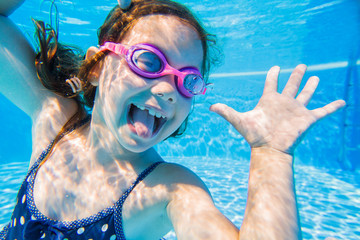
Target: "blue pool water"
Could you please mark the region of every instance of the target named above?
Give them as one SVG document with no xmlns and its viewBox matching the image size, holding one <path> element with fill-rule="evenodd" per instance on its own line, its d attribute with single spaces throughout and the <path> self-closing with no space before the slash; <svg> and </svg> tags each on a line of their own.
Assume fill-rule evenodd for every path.
<svg viewBox="0 0 360 240">
<path fill-rule="evenodd" d="M 157 149 L 166 160 L 180 163 L 194 170 L 207 184 L 219 209 L 240 228 L 246 203 L 249 158 L 250 150 L 244 139 L 228 124 L 215 114 L 207 110 L 212 103 L 221 102 L 226 103 L 240 111 L 247 111 L 254 107 L 261 94 L 266 72 L 273 65 L 281 65 L 280 87 L 283 86 L 293 67 L 300 63 L 305 63 L 310 67 L 306 77 L 316 75 L 320 77 L 321 82 L 309 108 L 315 108 L 335 99 L 345 99 L 348 104 L 346 108 L 334 114 L 311 129 L 296 151 L 295 172 L 296 188 L 303 234 L 304 239 L 324 239 L 330 236 L 340 239 L 360 239 L 360 107 L 359 103 L 360 39 L 360 3 L 356 0 L 326 1 L 322 0 L 286 1 L 249 1 L 227 0 L 225 4 L 220 1 L 184 1 L 203 21 L 208 30 L 217 35 L 224 54 L 223 64 L 217 67 L 209 79 L 215 86 L 205 97 L 197 99 L 190 120 L 189 128 L 186 135 L 179 139 L 170 139 L 158 145 Z M 31 120 L 0 95 L 0 122 L 1 126 L 0 157 L 0 224 L 6 223 L 10 216 L 17 190 L 27 169 L 31 148 Z M 60 40 L 81 46 L 84 50 L 91 45 L 96 45 L 96 30 L 116 1 L 112 0 L 96 1 L 73 1 L 62 0 L 57 3 L 60 15 Z M 41 0 L 29 0 L 10 18 L 32 39 L 33 27 L 30 21 L 30 16 L 47 20 L 49 7 L 47 2 L 40 4 Z M 174 233 L 170 233 L 169 239 L 175 239 Z"/>
</svg>

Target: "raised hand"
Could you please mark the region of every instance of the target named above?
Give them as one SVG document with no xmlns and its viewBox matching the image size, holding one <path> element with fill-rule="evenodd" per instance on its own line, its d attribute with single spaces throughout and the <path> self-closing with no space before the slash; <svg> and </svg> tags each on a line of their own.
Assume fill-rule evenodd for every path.
<svg viewBox="0 0 360 240">
<path fill-rule="evenodd" d="M 241 135 L 245 138 L 252 148 L 261 147 L 269 147 L 285 153 L 292 154 L 296 146 L 305 132 L 315 123 L 322 118 L 334 112 L 345 105 L 344 100 L 338 100 L 316 109 L 312 110 L 307 109 L 306 107 L 316 89 L 319 81 L 319 77 L 310 77 L 302 91 L 296 96 L 299 90 L 299 87 L 306 70 L 306 65 L 298 65 L 291 75 L 284 89 L 281 94 L 277 92 L 278 78 L 280 70 L 278 66 L 272 67 L 269 71 L 266 78 L 263 94 L 255 108 L 249 112 L 241 113 L 224 104 L 217 103 L 211 106 L 210 110 L 217 113 L 223 117 L 233 125 Z"/>
</svg>

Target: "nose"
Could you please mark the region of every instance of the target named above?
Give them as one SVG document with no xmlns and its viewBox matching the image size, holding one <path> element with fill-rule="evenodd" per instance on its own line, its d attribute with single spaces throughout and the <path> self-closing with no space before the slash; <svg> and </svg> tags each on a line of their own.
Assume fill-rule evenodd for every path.
<svg viewBox="0 0 360 240">
<path fill-rule="evenodd" d="M 178 94 L 177 89 L 175 85 L 174 77 L 172 76 L 165 76 L 158 79 L 151 89 L 151 93 L 156 96 L 167 102 L 171 103 L 175 103 L 177 100 Z"/>
</svg>

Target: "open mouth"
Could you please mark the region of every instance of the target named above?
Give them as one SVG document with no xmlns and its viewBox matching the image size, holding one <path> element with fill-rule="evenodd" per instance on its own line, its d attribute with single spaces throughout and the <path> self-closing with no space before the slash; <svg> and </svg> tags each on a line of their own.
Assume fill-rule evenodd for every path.
<svg viewBox="0 0 360 240">
<path fill-rule="evenodd" d="M 145 107 L 139 105 L 131 104 L 129 108 L 128 115 L 128 124 L 130 125 L 130 129 L 139 136 L 145 138 L 149 138 L 155 136 L 159 132 L 161 128 L 166 122 L 167 118 L 159 112 L 153 109 L 149 109 Z"/>
</svg>

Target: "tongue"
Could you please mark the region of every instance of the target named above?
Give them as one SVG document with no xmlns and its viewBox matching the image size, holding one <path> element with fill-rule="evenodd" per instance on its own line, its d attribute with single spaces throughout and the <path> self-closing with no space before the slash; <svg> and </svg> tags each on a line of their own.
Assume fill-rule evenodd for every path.
<svg viewBox="0 0 360 240">
<path fill-rule="evenodd" d="M 133 120 L 134 124 L 133 124 L 138 135 L 145 138 L 148 138 L 152 136 L 152 134 L 154 123 L 154 116 L 149 115 L 147 110 L 142 110 L 136 107 L 135 108 L 133 111 Z"/>
</svg>

